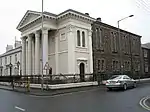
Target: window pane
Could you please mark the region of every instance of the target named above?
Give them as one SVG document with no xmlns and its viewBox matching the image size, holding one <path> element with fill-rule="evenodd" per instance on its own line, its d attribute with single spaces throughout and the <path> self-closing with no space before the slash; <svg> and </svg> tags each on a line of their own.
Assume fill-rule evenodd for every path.
<svg viewBox="0 0 150 112">
<path fill-rule="evenodd" d="M 85 47 L 85 34 L 86 33 L 82 32 L 82 47 Z"/>
<path fill-rule="evenodd" d="M 11 55 L 10 57 L 10 64 L 11 62 Z"/>
<path fill-rule="evenodd" d="M 100 60 L 98 60 L 98 70 L 100 70 Z"/>
<path fill-rule="evenodd" d="M 78 29 L 77 34 L 77 45 L 80 46 L 81 45 L 80 40 L 80 31 Z"/>
<path fill-rule="evenodd" d="M 101 70 L 104 70 L 104 60 L 102 60 L 102 66 Z"/>
<path fill-rule="evenodd" d="M 15 62 L 17 62 L 17 54 L 15 54 Z"/>
</svg>

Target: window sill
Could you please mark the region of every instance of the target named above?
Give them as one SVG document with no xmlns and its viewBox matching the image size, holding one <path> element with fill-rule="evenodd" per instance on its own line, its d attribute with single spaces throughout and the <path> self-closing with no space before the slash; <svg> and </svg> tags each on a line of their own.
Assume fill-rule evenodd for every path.
<svg viewBox="0 0 150 112">
<path fill-rule="evenodd" d="M 119 53 L 116 51 L 112 51 L 112 53 Z"/>
<path fill-rule="evenodd" d="M 104 52 L 104 49 L 96 49 L 97 51 Z"/>
<path fill-rule="evenodd" d="M 76 48 L 85 49 L 87 49 L 87 47 L 77 46 L 76 47 Z"/>
</svg>

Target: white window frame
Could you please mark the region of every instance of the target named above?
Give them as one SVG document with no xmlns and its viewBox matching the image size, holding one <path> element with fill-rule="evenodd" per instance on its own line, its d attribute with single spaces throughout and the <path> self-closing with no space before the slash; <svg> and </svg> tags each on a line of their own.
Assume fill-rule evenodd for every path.
<svg viewBox="0 0 150 112">
<path fill-rule="evenodd" d="M 87 31 L 82 29 L 77 29 L 76 32 L 76 46 L 77 48 L 81 48 L 86 49 L 87 47 L 87 40 L 88 36 L 87 35 Z M 85 46 L 83 48 L 82 37 L 82 32 L 84 32 L 85 38 Z M 78 38 L 77 31 L 81 32 L 80 33 L 80 46 L 78 46 Z M 87 37 L 87 38 L 86 39 L 86 37 Z"/>
</svg>

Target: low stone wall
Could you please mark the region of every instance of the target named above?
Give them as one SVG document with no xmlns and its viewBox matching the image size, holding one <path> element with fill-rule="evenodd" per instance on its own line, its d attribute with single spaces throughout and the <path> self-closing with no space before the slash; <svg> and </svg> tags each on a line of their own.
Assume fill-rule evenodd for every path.
<svg viewBox="0 0 150 112">
<path fill-rule="evenodd" d="M 49 85 L 43 84 L 43 85 L 46 90 L 47 86 L 49 89 L 61 89 L 68 88 L 83 87 L 90 86 L 94 86 L 98 85 L 97 81 L 93 82 L 88 82 L 74 83 L 61 84 Z M 41 88 L 41 84 L 30 84 L 30 88 L 35 88 L 40 89 Z M 8 86 L 12 85 L 10 84 L 12 83 L 5 82 L 0 82 L 0 84 Z M 16 84 L 15 85 L 15 86 L 22 87 L 26 87 L 26 84 L 24 83 L 20 85 Z"/>
<path fill-rule="evenodd" d="M 83 82 L 79 83 L 74 83 L 62 84 L 48 85 L 45 84 L 43 85 L 46 90 L 47 86 L 49 89 L 60 89 L 69 88 L 82 87 L 91 86 L 98 85 L 98 83 L 96 82 Z M 41 84 L 30 84 L 30 87 L 33 88 L 41 88 Z"/>
</svg>

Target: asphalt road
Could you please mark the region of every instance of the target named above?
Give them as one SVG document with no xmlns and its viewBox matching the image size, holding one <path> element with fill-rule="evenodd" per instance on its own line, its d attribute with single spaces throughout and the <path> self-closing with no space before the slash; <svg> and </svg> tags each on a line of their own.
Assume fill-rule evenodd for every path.
<svg viewBox="0 0 150 112">
<path fill-rule="evenodd" d="M 142 108 L 139 104 L 140 99 L 144 97 L 145 96 L 150 95 L 150 84 L 145 84 L 147 85 L 141 85 L 134 89 L 130 89 L 126 91 L 117 90 L 113 91 L 108 91 L 105 89 L 101 88 L 92 90 L 85 92 L 81 92 L 51 97 L 39 97 L 31 96 L 15 92 L 3 90 L 0 90 L 0 112 L 148 112 Z"/>
</svg>

